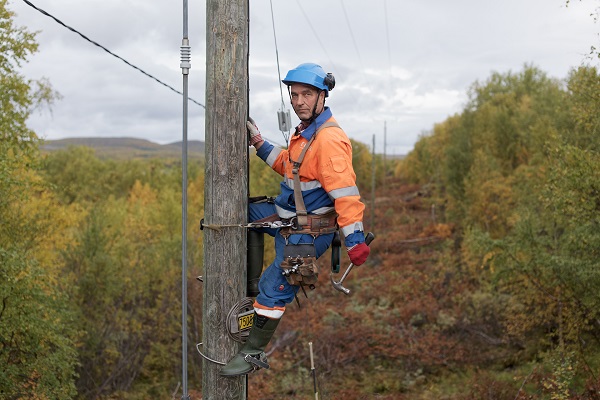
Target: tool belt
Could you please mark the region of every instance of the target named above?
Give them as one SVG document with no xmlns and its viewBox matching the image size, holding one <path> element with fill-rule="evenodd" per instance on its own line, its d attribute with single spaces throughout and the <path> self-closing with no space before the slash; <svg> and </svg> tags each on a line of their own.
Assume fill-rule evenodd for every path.
<svg viewBox="0 0 600 400">
<path fill-rule="evenodd" d="M 294 224 L 294 226 L 286 226 L 280 230 L 281 235 L 286 238 L 293 234 L 309 234 L 315 237 L 322 234 L 327 234 L 334 233 L 337 229 L 337 213 L 333 210 L 327 214 L 319 215 L 311 214 L 306 216 L 307 220 L 307 225 L 302 225 Z M 284 223 L 288 221 L 283 220 Z"/>
<path fill-rule="evenodd" d="M 319 270 L 316 261 L 316 252 L 314 244 L 299 244 L 295 245 L 289 244 L 284 247 L 284 260 L 281 265 L 282 273 L 290 285 L 301 286 L 309 286 L 310 289 L 314 289 L 318 279 L 318 274 Z"/>
<path fill-rule="evenodd" d="M 318 235 L 333 233 L 337 231 L 337 214 L 335 210 L 323 215 L 308 215 L 308 224 L 304 226 L 288 226 L 281 228 L 280 233 L 286 240 L 286 245 L 284 248 L 284 260 L 281 266 L 283 274 L 290 285 L 305 286 L 309 286 L 310 289 L 314 289 L 318 279 L 319 268 L 316 262 L 316 252 L 314 244 L 289 244 L 287 240 L 290 235 L 295 234 L 309 234 L 316 238 Z"/>
</svg>

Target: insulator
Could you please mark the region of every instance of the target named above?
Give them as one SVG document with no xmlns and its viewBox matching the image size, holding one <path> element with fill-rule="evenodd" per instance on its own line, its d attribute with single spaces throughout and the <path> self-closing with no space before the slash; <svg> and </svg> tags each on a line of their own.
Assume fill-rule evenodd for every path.
<svg viewBox="0 0 600 400">
<path fill-rule="evenodd" d="M 191 46 L 188 44 L 183 44 L 180 48 L 181 58 L 181 62 L 180 66 L 181 68 L 190 69 L 191 67 Z"/>
</svg>

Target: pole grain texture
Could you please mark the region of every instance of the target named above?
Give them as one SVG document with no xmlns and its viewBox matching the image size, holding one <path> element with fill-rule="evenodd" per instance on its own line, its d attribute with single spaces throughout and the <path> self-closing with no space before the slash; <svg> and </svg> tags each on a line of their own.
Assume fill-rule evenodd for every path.
<svg viewBox="0 0 600 400">
<path fill-rule="evenodd" d="M 205 130 L 206 152 L 205 181 L 205 223 L 219 225 L 247 223 L 248 190 L 248 141 L 245 123 L 248 115 L 248 18 L 248 0 L 208 0 L 206 16 L 206 114 Z M 204 229 L 203 342 L 204 354 L 215 360 L 227 362 L 237 353 L 240 345 L 229 337 L 225 322 L 230 309 L 246 294 L 246 230 L 237 228 L 223 228 L 219 230 Z M 202 384 L 203 400 L 246 399 L 246 377 L 225 378 L 219 375 L 221 366 L 204 359 L 202 367 Z"/>
</svg>

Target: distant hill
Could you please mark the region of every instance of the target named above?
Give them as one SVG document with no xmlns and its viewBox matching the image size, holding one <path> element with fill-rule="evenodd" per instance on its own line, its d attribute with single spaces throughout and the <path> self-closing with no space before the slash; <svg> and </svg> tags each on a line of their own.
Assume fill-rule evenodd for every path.
<svg viewBox="0 0 600 400">
<path fill-rule="evenodd" d="M 101 158 L 126 159 L 143 158 L 164 158 L 166 159 L 181 158 L 181 141 L 171 143 L 162 145 L 148 140 L 142 139 L 123 137 L 102 138 L 98 137 L 91 137 L 87 138 L 73 138 L 54 140 L 45 140 L 41 148 L 42 152 L 47 153 L 55 151 L 64 150 L 71 146 L 82 146 L 89 147 L 95 150 L 97 156 Z M 192 140 L 188 142 L 188 157 L 195 159 L 205 158 L 205 142 L 196 140 Z M 404 159 L 405 155 L 393 155 L 387 154 L 387 159 L 392 160 Z"/>
<path fill-rule="evenodd" d="M 182 147 L 182 141 L 162 145 L 144 139 L 130 138 L 103 138 L 93 137 L 91 138 L 74 138 L 54 140 L 46 140 L 41 147 L 42 152 L 51 152 L 60 150 L 64 150 L 72 146 L 82 146 L 89 147 L 95 150 L 97 156 L 103 158 L 115 158 L 119 159 L 138 158 L 181 158 Z M 204 158 L 205 143 L 202 141 L 193 140 L 188 142 L 188 157 L 193 158 Z"/>
</svg>

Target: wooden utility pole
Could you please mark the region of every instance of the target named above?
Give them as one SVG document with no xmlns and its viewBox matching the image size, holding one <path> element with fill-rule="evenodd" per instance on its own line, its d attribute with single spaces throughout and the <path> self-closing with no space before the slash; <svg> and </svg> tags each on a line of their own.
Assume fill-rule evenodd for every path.
<svg viewBox="0 0 600 400">
<path fill-rule="evenodd" d="M 207 0 L 206 17 L 206 87 L 205 137 L 206 147 L 205 184 L 205 223 L 218 225 L 247 224 L 248 190 L 248 142 L 246 124 L 248 113 L 248 0 Z M 237 302 L 246 296 L 246 230 L 238 228 L 226 227 L 219 230 L 204 229 L 204 266 L 202 350 L 207 357 L 220 362 L 228 362 L 237 352 L 240 345 L 229 337 L 226 325 L 227 315 Z M 219 373 L 221 366 L 204 358 L 202 366 L 202 400 L 246 399 L 246 377 L 221 377 Z"/>
</svg>

